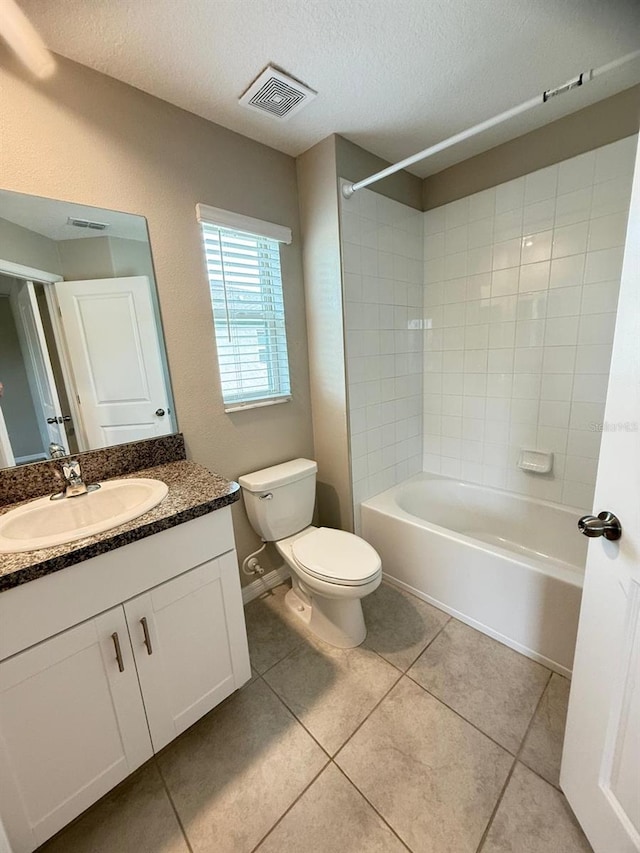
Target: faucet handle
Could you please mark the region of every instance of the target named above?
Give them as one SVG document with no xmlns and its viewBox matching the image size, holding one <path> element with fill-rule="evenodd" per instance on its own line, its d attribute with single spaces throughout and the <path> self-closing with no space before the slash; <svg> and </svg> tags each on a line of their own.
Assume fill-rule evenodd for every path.
<svg viewBox="0 0 640 853">
<path fill-rule="evenodd" d="M 51 442 L 48 447 L 50 458 L 55 459 L 59 458 L 66 457 L 68 454 L 65 448 L 61 445 L 54 442 Z"/>
<path fill-rule="evenodd" d="M 66 479 L 70 481 L 74 481 L 81 480 L 81 471 L 80 464 L 78 460 L 69 459 L 62 463 L 63 474 Z"/>
</svg>

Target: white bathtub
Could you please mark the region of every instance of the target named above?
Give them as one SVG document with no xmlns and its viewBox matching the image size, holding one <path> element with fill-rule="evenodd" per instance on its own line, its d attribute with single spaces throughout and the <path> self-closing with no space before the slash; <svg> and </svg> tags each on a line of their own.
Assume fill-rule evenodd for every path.
<svg viewBox="0 0 640 853">
<path fill-rule="evenodd" d="M 364 502 L 361 507 L 362 536 L 380 552 L 385 578 L 520 652 L 567 676 L 571 672 L 581 597 L 587 541 L 576 529 L 582 511 L 432 474 L 421 474 Z"/>
</svg>

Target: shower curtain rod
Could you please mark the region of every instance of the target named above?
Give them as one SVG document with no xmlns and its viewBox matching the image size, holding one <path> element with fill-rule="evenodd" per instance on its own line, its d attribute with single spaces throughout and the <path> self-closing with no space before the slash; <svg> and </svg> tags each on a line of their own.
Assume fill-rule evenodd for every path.
<svg viewBox="0 0 640 853">
<path fill-rule="evenodd" d="M 516 106 L 450 137 L 372 175 L 357 182 L 342 184 L 342 194 L 347 199 L 353 196 L 355 192 L 420 161 L 502 123 L 547 101 L 556 96 L 578 87 L 591 80 L 640 57 L 640 49 L 607 64 L 581 73 L 556 88 L 548 90 Z"/>
</svg>

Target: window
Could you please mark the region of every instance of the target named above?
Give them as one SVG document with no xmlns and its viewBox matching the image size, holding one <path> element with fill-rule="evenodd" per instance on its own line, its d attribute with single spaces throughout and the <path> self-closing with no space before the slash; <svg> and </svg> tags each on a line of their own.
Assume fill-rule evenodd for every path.
<svg viewBox="0 0 640 853">
<path fill-rule="evenodd" d="M 282 402 L 291 399 L 280 262 L 280 242 L 291 243 L 291 233 L 288 228 L 198 204 L 198 217 L 201 224 L 212 305 L 222 391 L 226 411 Z"/>
</svg>

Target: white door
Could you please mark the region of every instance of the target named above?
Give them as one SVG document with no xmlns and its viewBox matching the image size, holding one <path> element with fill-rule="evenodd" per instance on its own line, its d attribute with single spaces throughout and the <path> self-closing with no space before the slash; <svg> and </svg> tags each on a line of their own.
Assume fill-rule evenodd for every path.
<svg viewBox="0 0 640 853">
<path fill-rule="evenodd" d="M 249 679 L 250 669 L 235 552 L 210 561 L 137 597 L 124 605 L 153 744 L 156 752 Z"/>
<path fill-rule="evenodd" d="M 4 823 L 14 853 L 27 853 L 42 843 L 118 783 L 151 756 L 152 749 L 123 610 L 120 605 L 0 663 L 0 785 Z M 123 670 L 118 663 L 115 645 L 118 638 Z"/>
<path fill-rule="evenodd" d="M 20 281 L 12 291 L 11 300 L 15 316 L 16 325 L 28 380 L 38 420 L 38 426 L 45 452 L 51 442 L 62 445 L 68 453 L 69 448 L 65 430 L 62 420 L 62 414 L 46 340 L 33 283 L 29 281 Z"/>
<path fill-rule="evenodd" d="M 640 849 L 640 153 L 636 164 L 609 383 L 595 497 L 595 514 L 608 510 L 619 518 L 623 534 L 617 542 L 595 537 L 590 540 L 561 774 L 561 786 L 596 853 L 637 853 Z"/>
<path fill-rule="evenodd" d="M 150 438 L 171 432 L 171 421 L 168 409 L 168 398 L 153 306 L 147 276 L 128 277 L 55 283 L 55 288 L 69 357 L 79 399 L 79 410 L 90 449 Z"/>
</svg>

